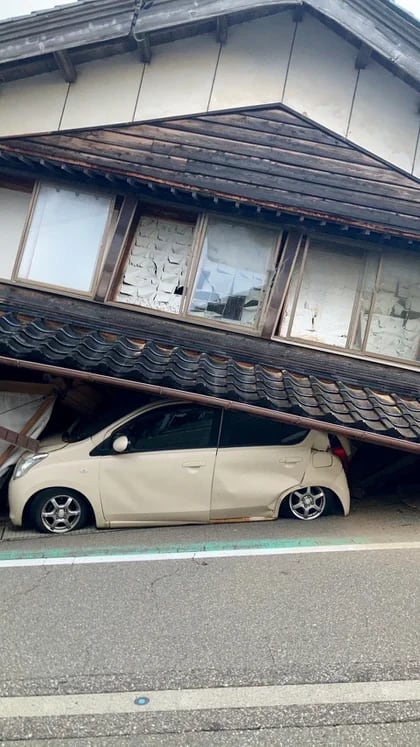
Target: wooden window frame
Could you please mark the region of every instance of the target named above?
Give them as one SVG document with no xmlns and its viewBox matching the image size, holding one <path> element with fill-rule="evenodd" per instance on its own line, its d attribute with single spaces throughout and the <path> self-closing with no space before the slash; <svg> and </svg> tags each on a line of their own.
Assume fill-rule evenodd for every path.
<svg viewBox="0 0 420 747">
<path fill-rule="evenodd" d="M 363 269 L 354 298 L 352 312 L 345 347 L 339 347 L 333 344 L 318 342 L 314 345 L 309 340 L 291 335 L 297 305 L 299 300 L 306 264 L 307 257 L 311 248 L 311 237 L 302 237 L 298 247 L 296 237 L 293 244 L 297 248 L 292 265 L 286 249 L 285 264 L 289 264 L 290 268 L 288 279 L 285 285 L 281 279 L 282 273 L 280 268 L 279 276 L 277 282 L 277 298 L 280 298 L 280 292 L 283 287 L 281 304 L 272 333 L 272 340 L 301 345 L 305 347 L 332 351 L 339 354 L 346 354 L 387 361 L 394 364 L 396 360 L 400 360 L 398 356 L 382 355 L 368 351 L 368 345 L 369 335 L 375 310 L 375 305 L 385 257 L 391 253 L 389 248 L 375 248 L 357 244 L 352 245 L 348 242 L 339 242 L 351 250 L 360 250 L 364 262 Z M 361 307 L 362 294 L 365 292 L 364 281 L 369 256 L 376 258 L 376 267 L 374 267 L 374 280 L 366 322 L 366 326 L 360 346 L 355 346 L 356 329 L 358 313 Z M 296 288 L 292 302 L 289 322 L 288 322 L 286 334 L 280 335 L 279 330 L 292 275 L 300 252 L 303 252 Z M 402 359 L 405 364 L 412 365 L 419 361 L 415 358 Z M 267 326 L 264 330 L 265 336 L 269 336 L 270 319 L 267 319 Z M 317 242 L 322 241 L 322 237 L 316 237 Z M 273 306 L 276 293 L 273 292 Z M 326 239 L 326 244 L 332 242 Z M 408 255 L 409 251 L 403 253 Z"/>
<path fill-rule="evenodd" d="M 116 195 L 103 192 L 83 187 L 78 187 L 79 191 L 97 195 L 109 195 L 110 201 L 107 218 L 100 244 L 89 290 L 84 291 L 64 286 L 33 280 L 19 276 L 19 272 L 25 249 L 37 201 L 42 185 L 47 184 L 71 191 L 76 191 L 73 186 L 53 181 L 34 180 L 32 195 L 27 216 L 24 225 L 10 280 L 13 284 L 56 292 L 63 294 L 86 298 L 94 298 L 96 289 L 100 284 L 104 261 L 109 251 L 108 245 L 113 212 L 115 207 Z M 28 188 L 21 191 L 27 192 Z"/>
<path fill-rule="evenodd" d="M 275 263 L 280 251 L 285 230 L 280 226 L 263 226 L 273 231 L 273 246 L 271 252 L 271 264 L 272 270 L 265 287 L 263 301 L 259 310 L 257 323 L 252 326 L 242 325 L 233 321 L 220 321 L 203 317 L 197 317 L 188 310 L 192 299 L 203 250 L 204 241 L 210 216 L 242 225 L 261 226 L 257 221 L 245 220 L 216 213 L 199 213 L 196 217 L 195 225 L 186 279 L 179 312 L 172 312 L 115 300 L 121 284 L 123 277 L 129 261 L 135 237 L 141 217 L 154 213 L 142 208 L 140 202 L 137 211 L 132 221 L 120 260 L 115 268 L 106 296 L 107 303 L 154 316 L 176 319 L 185 322 L 256 336 L 261 336 L 265 323 L 265 314 L 271 299 L 273 287 L 278 271 L 278 267 Z M 181 214 L 170 216 L 170 220 L 177 220 L 185 222 Z"/>
</svg>

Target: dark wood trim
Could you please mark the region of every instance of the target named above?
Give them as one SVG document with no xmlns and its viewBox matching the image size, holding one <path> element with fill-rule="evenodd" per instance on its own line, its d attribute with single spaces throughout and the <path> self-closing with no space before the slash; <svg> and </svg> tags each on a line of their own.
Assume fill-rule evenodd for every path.
<svg viewBox="0 0 420 747">
<path fill-rule="evenodd" d="M 264 322 L 262 330 L 262 338 L 270 339 L 275 332 L 275 327 L 277 320 L 279 310 L 283 304 L 288 288 L 290 276 L 294 266 L 302 240 L 302 233 L 293 230 L 288 233 L 284 247 L 279 267 L 273 283 L 270 299 L 266 310 Z"/>
<path fill-rule="evenodd" d="M 127 236 L 135 214 L 138 202 L 137 197 L 133 195 L 129 195 L 124 198 L 122 206 L 118 216 L 117 222 L 112 240 L 108 251 L 95 296 L 95 301 L 104 301 L 108 293 L 109 288 L 114 272 L 115 267 L 117 263 L 125 245 Z"/>
</svg>

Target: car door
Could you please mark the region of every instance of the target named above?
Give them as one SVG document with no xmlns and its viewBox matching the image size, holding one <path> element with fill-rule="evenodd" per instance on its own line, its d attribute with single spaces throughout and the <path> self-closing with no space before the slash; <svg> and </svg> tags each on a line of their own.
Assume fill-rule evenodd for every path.
<svg viewBox="0 0 420 747">
<path fill-rule="evenodd" d="M 102 453 L 100 467 L 100 494 L 105 518 L 112 523 L 127 523 L 148 522 L 153 523 L 201 521 L 209 521 L 211 489 L 220 419 L 220 411 L 216 409 L 178 403 L 170 405 L 160 405 L 144 412 L 109 435 Z M 129 445 L 124 453 L 115 453 L 112 447 L 115 438 L 121 435 L 127 436 Z"/>
<path fill-rule="evenodd" d="M 211 503 L 210 520 L 229 518 L 272 517 L 280 494 L 300 484 L 310 459 L 311 432 L 278 421 L 228 410 L 223 413 L 220 441 L 216 462 Z"/>
</svg>

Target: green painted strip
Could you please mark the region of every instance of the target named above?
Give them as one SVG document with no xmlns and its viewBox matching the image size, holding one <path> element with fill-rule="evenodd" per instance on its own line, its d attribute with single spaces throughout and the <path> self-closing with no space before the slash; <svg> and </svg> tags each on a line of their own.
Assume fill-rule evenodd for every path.
<svg viewBox="0 0 420 747">
<path fill-rule="evenodd" d="M 275 539 L 242 540 L 230 542 L 221 542 L 221 541 L 175 545 L 131 546 L 113 546 L 89 548 L 80 548 L 76 547 L 66 548 L 47 548 L 29 551 L 21 550 L 0 551 L 0 561 L 7 560 L 48 558 L 91 557 L 109 555 L 135 555 L 191 553 L 207 551 L 223 551 L 261 549 L 286 549 L 303 547 L 336 546 L 354 544 L 361 545 L 370 543 L 366 538 L 339 538 L 327 539 L 323 538 Z"/>
</svg>

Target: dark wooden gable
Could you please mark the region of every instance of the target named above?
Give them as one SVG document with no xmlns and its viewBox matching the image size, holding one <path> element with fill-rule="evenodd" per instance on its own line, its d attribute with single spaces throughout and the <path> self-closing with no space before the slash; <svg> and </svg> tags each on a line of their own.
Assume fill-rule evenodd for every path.
<svg viewBox="0 0 420 747">
<path fill-rule="evenodd" d="M 415 238 L 420 237 L 420 182 L 301 117 L 280 106 L 227 113 L 209 114 L 149 123 L 13 139 L 0 141 L 0 152 L 7 157 L 14 154 L 39 163 L 69 165 L 77 172 L 89 169 L 90 173 L 112 175 L 116 178 L 166 185 L 192 192 L 208 194 L 306 216 L 330 220 Z"/>
</svg>

